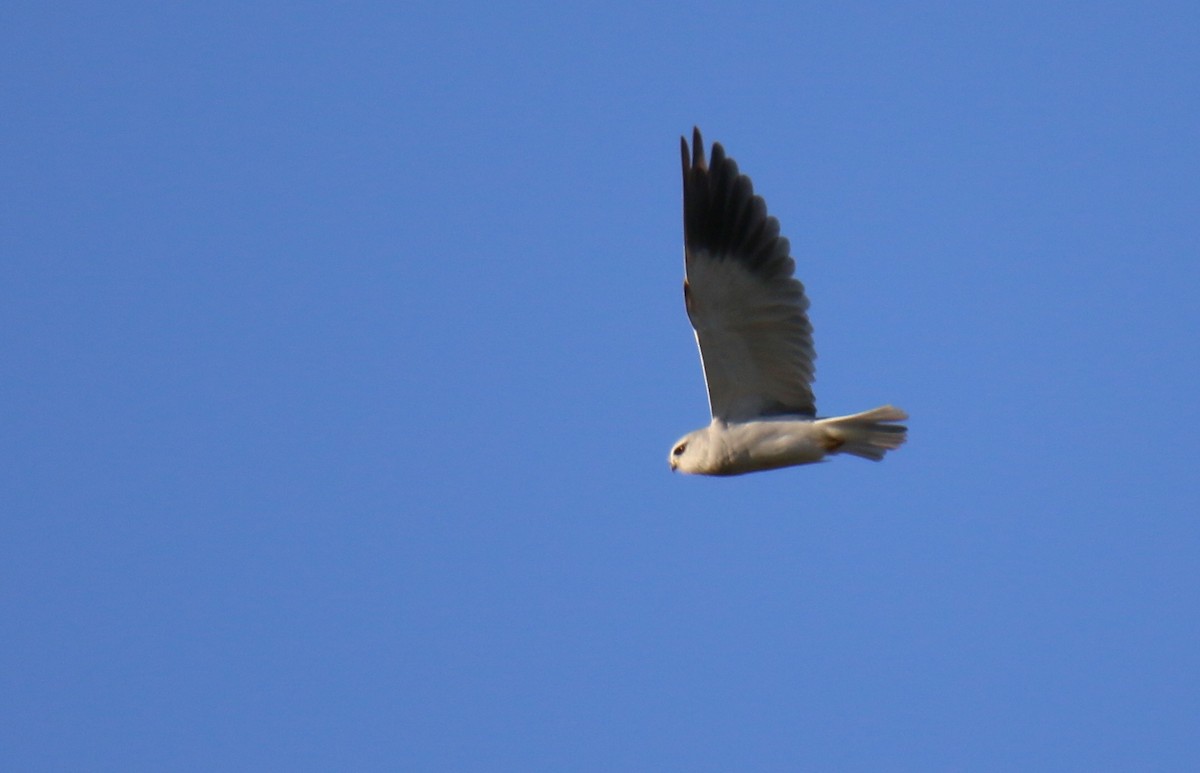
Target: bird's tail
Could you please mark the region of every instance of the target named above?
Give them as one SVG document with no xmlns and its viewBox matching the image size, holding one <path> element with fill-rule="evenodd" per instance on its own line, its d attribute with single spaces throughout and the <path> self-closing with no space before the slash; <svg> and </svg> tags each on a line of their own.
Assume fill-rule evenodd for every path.
<svg viewBox="0 0 1200 773">
<path fill-rule="evenodd" d="M 818 420 L 815 424 L 823 429 L 828 451 L 832 453 L 847 453 L 875 461 L 882 460 L 886 452 L 896 449 L 906 441 L 907 427 L 893 423 L 905 420 L 909 417 L 903 410 L 887 405 L 853 415 Z"/>
</svg>

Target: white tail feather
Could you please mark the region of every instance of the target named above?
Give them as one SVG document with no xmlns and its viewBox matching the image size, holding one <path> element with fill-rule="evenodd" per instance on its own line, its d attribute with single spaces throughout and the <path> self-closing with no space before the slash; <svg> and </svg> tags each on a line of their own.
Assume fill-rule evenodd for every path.
<svg viewBox="0 0 1200 773">
<path fill-rule="evenodd" d="M 817 420 L 816 425 L 825 429 L 829 453 L 846 453 L 875 461 L 882 460 L 886 452 L 896 449 L 905 442 L 907 427 L 893 423 L 905 420 L 909 417 L 903 410 L 887 405 L 853 415 Z"/>
</svg>

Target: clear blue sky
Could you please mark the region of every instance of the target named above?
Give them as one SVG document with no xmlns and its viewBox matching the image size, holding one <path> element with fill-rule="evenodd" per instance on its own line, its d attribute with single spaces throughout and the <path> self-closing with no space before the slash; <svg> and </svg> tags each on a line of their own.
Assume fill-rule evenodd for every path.
<svg viewBox="0 0 1200 773">
<path fill-rule="evenodd" d="M 0 14 L 0 620 L 0 766 L 7 770 L 1195 770 L 1200 763 L 1200 259 L 1200 9 L 1189 2 L 834 4 L 212 3 L 8 3 Z M 819 410 L 836 415 L 892 401 L 912 413 L 910 443 L 880 465 L 854 460 L 716 481 L 670 474 L 665 459 L 673 440 L 709 419 L 699 363 L 683 309 L 678 137 L 695 125 L 728 148 L 782 222 L 813 304 Z"/>
</svg>

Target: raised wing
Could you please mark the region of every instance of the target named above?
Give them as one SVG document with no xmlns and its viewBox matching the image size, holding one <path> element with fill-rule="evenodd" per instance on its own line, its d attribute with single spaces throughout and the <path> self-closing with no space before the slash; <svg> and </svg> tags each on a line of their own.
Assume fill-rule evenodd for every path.
<svg viewBox="0 0 1200 773">
<path fill-rule="evenodd" d="M 711 163 L 706 163 L 700 132 L 695 128 L 690 153 L 686 139 L 681 137 L 686 275 L 684 286 L 685 305 L 697 338 L 713 417 L 725 421 L 742 421 L 758 417 L 783 414 L 816 415 L 812 390 L 814 350 L 803 285 L 793 277 L 794 265 L 787 239 L 780 236 L 778 220 L 767 215 L 764 199 L 754 194 L 750 179 L 741 173 L 719 143 L 713 143 Z"/>
</svg>

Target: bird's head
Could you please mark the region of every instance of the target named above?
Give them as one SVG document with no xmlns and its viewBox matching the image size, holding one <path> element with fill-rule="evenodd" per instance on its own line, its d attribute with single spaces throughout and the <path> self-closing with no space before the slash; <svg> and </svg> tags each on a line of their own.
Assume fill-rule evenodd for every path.
<svg viewBox="0 0 1200 773">
<path fill-rule="evenodd" d="M 689 433 L 675 443 L 668 457 L 668 462 L 672 471 L 694 474 L 703 472 L 708 458 L 707 447 L 708 434 L 706 428 Z"/>
</svg>

